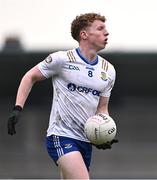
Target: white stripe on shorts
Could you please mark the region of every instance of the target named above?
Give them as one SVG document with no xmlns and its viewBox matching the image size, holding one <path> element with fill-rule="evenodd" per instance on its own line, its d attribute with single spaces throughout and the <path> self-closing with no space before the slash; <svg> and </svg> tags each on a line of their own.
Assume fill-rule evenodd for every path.
<svg viewBox="0 0 157 180">
<path fill-rule="evenodd" d="M 54 147 L 55 147 L 57 151 L 58 157 L 62 157 L 60 156 L 64 155 L 64 152 L 60 144 L 59 137 L 54 135 L 53 137 Z"/>
</svg>

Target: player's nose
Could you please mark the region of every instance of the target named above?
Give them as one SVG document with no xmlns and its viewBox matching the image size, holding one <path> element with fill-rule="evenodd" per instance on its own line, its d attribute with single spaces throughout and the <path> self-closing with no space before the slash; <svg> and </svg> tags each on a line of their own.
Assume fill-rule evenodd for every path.
<svg viewBox="0 0 157 180">
<path fill-rule="evenodd" d="M 109 33 L 105 28 L 104 32 L 104 36 L 108 36 L 109 34 Z"/>
<path fill-rule="evenodd" d="M 110 33 L 106 30 L 104 33 L 105 36 L 108 36 L 109 34 Z"/>
</svg>

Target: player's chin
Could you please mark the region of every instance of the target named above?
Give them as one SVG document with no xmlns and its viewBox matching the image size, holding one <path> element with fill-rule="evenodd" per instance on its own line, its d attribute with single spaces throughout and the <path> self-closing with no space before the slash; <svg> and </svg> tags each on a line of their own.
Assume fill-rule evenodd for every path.
<svg viewBox="0 0 157 180">
<path fill-rule="evenodd" d="M 106 42 L 103 44 L 104 48 L 106 47 L 108 43 Z"/>
<path fill-rule="evenodd" d="M 100 49 L 100 50 L 105 48 L 106 46 L 106 44 L 102 44 L 99 49 Z"/>
<path fill-rule="evenodd" d="M 104 43 L 104 45 L 105 47 L 108 43 L 106 40 Z"/>
</svg>

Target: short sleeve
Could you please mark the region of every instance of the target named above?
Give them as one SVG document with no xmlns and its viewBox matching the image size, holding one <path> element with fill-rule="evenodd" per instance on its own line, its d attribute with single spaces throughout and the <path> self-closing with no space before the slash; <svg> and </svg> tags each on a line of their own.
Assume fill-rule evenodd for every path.
<svg viewBox="0 0 157 180">
<path fill-rule="evenodd" d="M 112 66 L 114 65 L 111 65 L 108 73 L 108 83 L 104 91 L 104 92 L 101 93 L 101 96 L 108 97 L 110 97 L 112 89 L 113 89 L 115 83 L 116 77 L 116 72 L 114 67 Z"/>
<path fill-rule="evenodd" d="M 43 75 L 44 76 L 47 78 L 51 77 L 58 74 L 60 71 L 62 67 L 63 59 L 62 52 L 60 51 L 58 52 L 57 52 L 50 54 L 41 62 L 37 65 L 39 69 Z"/>
</svg>

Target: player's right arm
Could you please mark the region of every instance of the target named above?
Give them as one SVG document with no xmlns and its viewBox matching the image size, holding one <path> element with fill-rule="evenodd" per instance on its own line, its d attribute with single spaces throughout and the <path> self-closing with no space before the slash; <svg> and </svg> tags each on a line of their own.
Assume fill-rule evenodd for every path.
<svg viewBox="0 0 157 180">
<path fill-rule="evenodd" d="M 16 133 L 15 129 L 15 125 L 18 121 L 20 112 L 21 112 L 23 108 L 29 94 L 35 82 L 40 81 L 53 76 L 53 75 L 57 75 L 61 71 L 64 53 L 62 52 L 58 52 L 51 54 L 45 59 L 37 65 L 35 66 L 26 73 L 23 77 L 20 83 L 17 93 L 15 107 L 14 105 L 13 111 L 12 111 L 8 120 L 8 134 L 13 135 Z"/>
<path fill-rule="evenodd" d="M 34 83 L 38 81 L 44 80 L 44 79 L 52 77 L 52 76 L 60 73 L 62 64 L 62 59 L 64 59 L 65 58 L 61 58 L 63 53 L 61 52 L 58 52 L 51 54 L 48 56 L 41 62 L 28 71 L 23 77 L 21 81 L 20 85 L 18 89 L 16 100 L 16 106 L 20 106 L 22 109 L 28 96 L 31 90 Z"/>
<path fill-rule="evenodd" d="M 19 115 L 22 110 L 26 100 L 35 82 L 40 81 L 46 79 L 40 71 L 37 65 L 36 66 L 29 70 L 23 77 L 20 83 L 17 94 L 16 98 L 16 102 L 12 112 L 11 112 L 10 116 L 8 120 L 8 134 L 12 135 L 16 134 L 15 125 L 18 121 L 19 119 Z"/>
<path fill-rule="evenodd" d="M 17 105 L 23 108 L 23 107 L 28 96 L 35 82 L 40 81 L 46 79 L 40 71 L 37 65 L 36 66 L 29 70 L 23 77 L 20 83 L 20 85 L 18 89 L 16 100 L 15 106 L 16 105 L 17 107 Z"/>
</svg>

